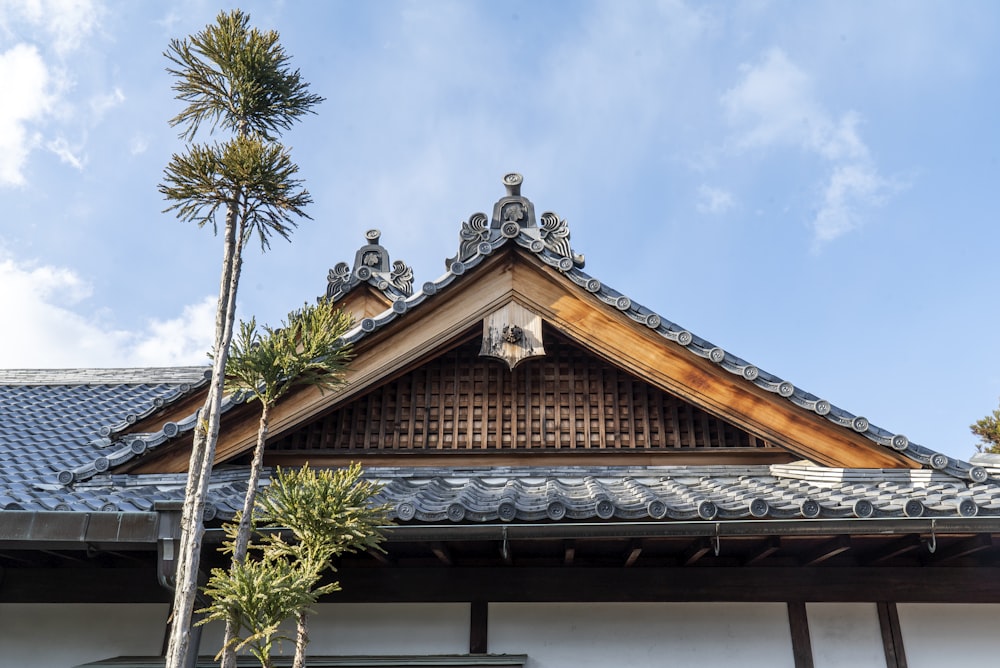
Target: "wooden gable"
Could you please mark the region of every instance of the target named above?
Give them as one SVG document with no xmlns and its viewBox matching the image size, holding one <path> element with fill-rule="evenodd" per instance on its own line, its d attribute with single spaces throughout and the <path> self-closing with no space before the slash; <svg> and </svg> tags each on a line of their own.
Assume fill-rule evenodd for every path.
<svg viewBox="0 0 1000 668">
<path fill-rule="evenodd" d="M 422 366 L 391 381 L 372 387 L 369 391 L 269 444 L 268 464 L 289 466 L 304 463 L 339 465 L 351 461 L 375 464 L 452 463 L 457 459 L 507 465 L 544 462 L 558 464 L 615 463 L 626 464 L 740 462 L 744 464 L 790 462 L 795 456 L 593 355 L 548 327 L 545 336 L 545 354 L 510 369 L 500 361 L 480 355 L 481 330 L 474 330 L 468 340 Z"/>
<path fill-rule="evenodd" d="M 915 468 L 919 463 L 758 386 L 671 341 L 598 298 L 524 248 L 508 243 L 442 290 L 375 327 L 358 341 L 345 388 L 325 394 L 311 388 L 300 389 L 280 403 L 271 414 L 271 463 L 317 457 L 308 434 L 330 434 L 335 445 L 319 447 L 334 461 L 346 456 L 380 450 L 386 458 L 433 452 L 406 460 L 415 465 L 438 464 L 447 449 L 449 465 L 462 465 L 462 454 L 479 463 L 486 452 L 504 453 L 491 461 L 502 463 L 590 463 L 619 464 L 632 454 L 634 464 L 703 462 L 710 451 L 713 464 L 807 459 L 822 465 L 864 468 Z M 545 341 L 547 354 L 511 371 L 501 362 L 480 360 L 474 353 L 479 348 L 484 318 L 513 303 L 541 318 L 553 344 Z M 256 407 L 251 404 L 230 411 L 225 417 L 217 451 L 217 463 L 238 460 L 252 447 L 256 436 Z M 186 471 L 190 435 L 122 468 L 139 472 Z M 535 386 L 560 383 L 572 365 L 574 399 Z M 598 379 L 600 387 L 582 392 L 598 404 L 596 410 L 575 398 L 578 379 L 588 383 Z M 443 377 L 450 368 L 453 398 L 443 397 L 440 377 L 434 394 L 435 373 Z M 649 428 L 637 414 L 635 393 L 629 410 L 627 393 L 639 389 Z M 476 401 L 481 401 L 487 417 L 475 424 Z M 463 403 L 474 419 L 462 426 Z M 500 424 L 489 419 L 489 410 L 500 411 Z M 664 401 L 664 418 L 659 423 L 658 401 Z M 677 418 L 674 422 L 671 401 L 676 401 Z M 328 453 L 345 447 L 344 455 Z"/>
</svg>

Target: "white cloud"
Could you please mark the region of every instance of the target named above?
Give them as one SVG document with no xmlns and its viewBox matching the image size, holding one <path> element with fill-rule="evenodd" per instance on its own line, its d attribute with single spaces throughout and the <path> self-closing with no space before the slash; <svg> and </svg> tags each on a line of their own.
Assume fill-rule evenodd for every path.
<svg viewBox="0 0 1000 668">
<path fill-rule="evenodd" d="M 142 134 L 135 134 L 131 139 L 129 143 L 129 149 L 132 156 L 139 155 L 148 150 L 149 144 L 148 138 Z"/>
<path fill-rule="evenodd" d="M 727 212 L 736 204 L 733 195 L 729 192 L 722 189 L 712 187 L 705 185 L 699 186 L 696 208 L 698 212 L 705 214 L 721 214 Z"/>
<path fill-rule="evenodd" d="M 740 150 L 765 150 L 775 147 L 790 147 L 819 158 L 831 164 L 831 177 L 823 189 L 824 195 L 812 224 L 816 245 L 828 242 L 856 228 L 863 222 L 865 209 L 879 204 L 899 186 L 880 175 L 868 148 L 857 131 L 862 117 L 851 109 L 836 118 L 818 101 L 809 75 L 792 62 L 782 50 L 773 48 L 767 51 L 759 64 L 742 66 L 743 79 L 721 97 L 729 121 L 736 129 L 735 145 Z"/>
<path fill-rule="evenodd" d="M 36 137 L 28 131 L 28 126 L 45 115 L 51 109 L 52 97 L 49 87 L 50 77 L 49 70 L 35 47 L 20 43 L 0 55 L 0 79 L 4 86 L 4 101 L 0 106 L 0 186 L 15 186 L 24 184 L 23 168 L 29 152 L 37 143 Z"/>
<path fill-rule="evenodd" d="M 151 320 L 135 345 L 131 347 L 129 358 L 134 366 L 158 366 L 208 363 L 207 354 L 211 348 L 214 334 L 217 299 L 209 296 L 196 304 L 185 306 L 182 313 L 179 317 L 167 320 Z"/>
<path fill-rule="evenodd" d="M 16 261 L 0 252 L 0 311 L 6 315 L 0 350 L 0 368 L 17 368 L 156 366 L 204 363 L 213 338 L 215 301 L 212 297 L 185 308 L 179 317 L 164 321 L 152 320 L 140 331 L 130 331 L 115 327 L 91 312 L 87 302 L 92 294 L 92 287 L 76 273 L 67 268 Z"/>
<path fill-rule="evenodd" d="M 82 171 L 84 165 L 84 161 L 82 157 L 77 154 L 79 148 L 75 149 L 71 147 L 66 139 L 62 137 L 59 137 L 46 143 L 46 148 L 59 157 L 60 161 Z"/>
<path fill-rule="evenodd" d="M 21 23 L 38 32 L 60 56 L 64 56 L 81 46 L 84 40 L 97 29 L 103 8 L 94 0 L 4 0 L 0 5 L 0 24 L 10 30 L 11 24 Z"/>
<path fill-rule="evenodd" d="M 862 221 L 862 211 L 867 208 L 881 204 L 889 194 L 899 186 L 883 178 L 868 164 L 845 164 L 835 167 L 824 193 L 823 203 L 814 220 L 815 241 L 821 243 L 832 240 L 858 227 Z"/>
<path fill-rule="evenodd" d="M 0 186 L 19 186 L 25 183 L 24 168 L 31 151 L 42 146 L 56 154 L 62 162 L 81 170 L 83 162 L 78 149 L 72 149 L 64 138 L 58 137 L 46 141 L 49 123 L 79 123 L 79 115 L 67 95 L 73 84 L 67 67 L 79 67 L 79 63 L 66 63 L 68 56 L 79 48 L 97 29 L 103 9 L 95 0 L 0 0 L 0 28 L 3 34 L 19 42 L 0 54 L 0 80 L 4 86 L 3 102 L 0 106 Z M 115 88 L 111 93 L 94 97 L 90 102 L 91 117 L 97 119 L 125 98 L 122 92 Z"/>
<path fill-rule="evenodd" d="M 91 98 L 89 105 L 94 119 L 98 120 L 102 117 L 110 110 L 118 106 L 124 102 L 126 98 L 121 88 L 115 87 L 112 92 L 96 95 Z"/>
</svg>

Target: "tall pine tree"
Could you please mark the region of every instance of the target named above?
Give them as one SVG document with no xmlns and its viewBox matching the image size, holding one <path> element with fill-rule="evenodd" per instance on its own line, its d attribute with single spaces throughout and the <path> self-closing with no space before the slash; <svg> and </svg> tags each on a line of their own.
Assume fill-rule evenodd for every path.
<svg viewBox="0 0 1000 668">
<path fill-rule="evenodd" d="M 323 99 L 311 93 L 297 70 L 293 70 L 276 32 L 251 29 L 247 15 L 237 10 L 218 14 L 216 22 L 184 40 L 172 40 L 166 52 L 177 98 L 187 105 L 169 123 L 181 129 L 181 137 L 192 142 L 204 125 L 227 136 L 215 143 L 192 143 L 184 154 L 172 156 L 159 189 L 169 203 L 167 211 L 174 211 L 181 220 L 216 229 L 223 222 L 223 259 L 213 345 L 212 381 L 195 429 L 183 510 L 175 579 L 176 583 L 166 668 L 182 668 L 189 650 L 190 627 L 197 589 L 197 575 L 204 529 L 202 521 L 217 439 L 226 363 L 233 334 L 236 300 L 245 243 L 255 233 L 265 251 L 274 235 L 287 239 L 311 198 L 296 175 L 299 170 L 277 138 Z"/>
</svg>

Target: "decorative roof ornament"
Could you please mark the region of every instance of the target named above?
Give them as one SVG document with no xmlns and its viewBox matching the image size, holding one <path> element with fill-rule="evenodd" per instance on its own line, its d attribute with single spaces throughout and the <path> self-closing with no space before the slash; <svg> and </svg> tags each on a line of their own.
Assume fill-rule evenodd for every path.
<svg viewBox="0 0 1000 668">
<path fill-rule="evenodd" d="M 366 231 L 367 244 L 362 246 L 356 253 L 353 268 L 344 262 L 337 263 L 328 273 L 328 284 L 325 297 L 333 301 L 337 301 L 362 282 L 366 282 L 380 291 L 391 300 L 395 301 L 412 295 L 413 270 L 400 259 L 391 263 L 388 251 L 379 244 L 380 234 L 378 228 Z"/>
<path fill-rule="evenodd" d="M 484 213 L 476 213 L 462 223 L 458 255 L 446 260 L 445 265 L 450 270 L 455 262 L 464 263 L 478 254 L 490 254 L 509 239 L 513 239 L 536 254 L 544 254 L 556 260 L 565 260 L 568 268 L 584 266 L 584 256 L 573 252 L 569 244 L 570 234 L 568 223 L 553 212 L 544 212 L 541 216 L 541 225 L 537 224 L 533 203 L 521 195 L 522 175 L 511 172 L 502 178 L 508 194 L 495 203 L 491 219 Z"/>
</svg>

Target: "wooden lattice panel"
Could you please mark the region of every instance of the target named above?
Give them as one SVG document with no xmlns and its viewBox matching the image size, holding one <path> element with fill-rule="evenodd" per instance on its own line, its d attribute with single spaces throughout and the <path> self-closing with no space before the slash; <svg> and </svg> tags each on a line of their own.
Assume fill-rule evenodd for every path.
<svg viewBox="0 0 1000 668">
<path fill-rule="evenodd" d="M 546 357 L 525 361 L 511 372 L 503 362 L 480 357 L 478 339 L 462 345 L 417 370 L 373 390 L 331 414 L 269 445 L 272 451 L 399 454 L 411 452 L 438 453 L 625 450 L 632 451 L 666 451 L 769 447 L 765 442 L 602 361 L 549 332 L 546 342 Z"/>
</svg>

